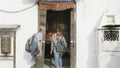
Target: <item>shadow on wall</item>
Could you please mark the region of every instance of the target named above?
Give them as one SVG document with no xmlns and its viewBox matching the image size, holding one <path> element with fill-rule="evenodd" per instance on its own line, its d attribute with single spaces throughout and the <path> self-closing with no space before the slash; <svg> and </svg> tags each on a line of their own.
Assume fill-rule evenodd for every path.
<svg viewBox="0 0 120 68">
<path fill-rule="evenodd" d="M 110 61 L 106 64 L 106 68 L 120 68 L 120 54 L 117 53 L 120 53 L 120 52 L 112 52 L 112 55 L 107 55 L 110 56 L 111 56 Z M 117 47 L 113 50 L 119 49 L 117 48 L 120 48 L 120 47 Z M 120 43 L 119 42 L 119 44 L 120 44 Z"/>
<path fill-rule="evenodd" d="M 24 51 L 23 58 L 27 61 L 28 65 L 32 66 L 34 64 L 34 60 L 31 54 L 25 51 Z M 24 0 L 22 1 L 23 4 L 31 5 L 36 3 L 36 1 L 38 1 L 38 0 Z M 26 48 L 24 47 L 24 48 Z M 25 45 L 24 45 L 25 46 Z"/>
<path fill-rule="evenodd" d="M 89 53 L 88 57 L 88 61 L 87 65 L 88 63 L 88 68 L 98 68 L 98 63 L 97 56 L 95 52 L 96 51 L 97 43 L 96 32 L 96 28 L 94 28 L 90 34 L 88 38 L 88 43 L 89 45 L 88 44 L 89 48 L 88 52 L 89 50 L 88 54 Z"/>
<path fill-rule="evenodd" d="M 35 4 L 33 3 L 40 1 L 38 0 L 23 0 L 23 4 Z"/>
<path fill-rule="evenodd" d="M 97 42 L 98 42 L 97 33 L 97 27 L 99 26 L 104 15 L 104 12 L 103 12 L 96 22 L 96 23 L 93 29 L 90 33 L 90 34 L 87 39 L 88 40 L 89 48 L 88 52 L 89 50 L 88 54 L 89 52 L 88 59 L 88 64 L 87 62 L 88 68 L 99 68 L 98 59 L 96 53 L 98 47 Z"/>
</svg>

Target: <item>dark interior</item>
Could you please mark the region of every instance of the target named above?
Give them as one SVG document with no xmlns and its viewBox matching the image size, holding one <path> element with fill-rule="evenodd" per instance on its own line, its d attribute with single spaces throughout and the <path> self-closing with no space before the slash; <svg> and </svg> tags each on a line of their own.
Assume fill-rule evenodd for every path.
<svg viewBox="0 0 120 68">
<path fill-rule="evenodd" d="M 55 57 L 54 56 L 50 54 L 51 44 L 50 42 L 52 34 L 55 33 L 57 27 L 60 26 L 60 27 L 63 31 L 63 34 L 68 44 L 68 48 L 67 51 L 63 56 L 63 67 L 67 66 L 67 68 L 71 67 L 70 66 L 70 10 L 71 12 L 70 8 L 69 10 L 60 11 L 56 11 L 48 10 L 47 12 L 47 16 L 46 31 L 46 37 L 45 52 L 45 59 L 51 60 L 48 62 L 49 61 L 45 61 L 45 64 L 55 65 L 51 63 L 51 61 L 52 63 L 51 58 Z"/>
</svg>

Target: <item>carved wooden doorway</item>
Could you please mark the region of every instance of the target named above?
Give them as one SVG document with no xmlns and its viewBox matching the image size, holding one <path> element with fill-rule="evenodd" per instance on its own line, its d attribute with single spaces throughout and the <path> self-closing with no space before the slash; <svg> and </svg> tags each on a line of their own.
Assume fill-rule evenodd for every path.
<svg viewBox="0 0 120 68">
<path fill-rule="evenodd" d="M 61 26 L 61 29 L 62 27 L 64 33 L 63 33 L 68 44 L 68 48 L 67 52 L 63 55 L 63 67 L 66 68 L 66 67 L 69 68 L 75 68 L 76 62 L 76 41 L 75 43 L 76 39 L 76 32 L 75 27 L 76 29 L 76 24 L 74 18 L 75 20 L 75 10 L 73 9 L 68 9 L 66 10 L 60 11 L 44 10 L 39 10 L 39 21 L 38 25 L 45 25 L 46 27 L 46 34 L 44 46 L 43 49 L 44 47 L 43 55 L 44 53 L 44 68 L 46 68 L 46 65 L 49 68 L 53 68 L 55 67 L 54 64 L 55 63 L 53 57 L 53 55 L 50 55 L 50 38 L 55 31 L 57 27 L 57 26 Z"/>
</svg>

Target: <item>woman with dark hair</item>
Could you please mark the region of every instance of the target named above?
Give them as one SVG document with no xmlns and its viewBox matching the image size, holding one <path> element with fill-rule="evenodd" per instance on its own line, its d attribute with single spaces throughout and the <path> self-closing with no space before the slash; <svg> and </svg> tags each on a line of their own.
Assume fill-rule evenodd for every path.
<svg viewBox="0 0 120 68">
<path fill-rule="evenodd" d="M 51 53 L 50 51 L 51 55 L 53 51 L 55 62 L 55 64 L 56 68 L 62 68 L 62 57 L 63 53 L 60 53 L 56 51 L 55 45 L 57 45 L 57 42 L 60 41 L 64 42 L 64 44 L 67 48 L 67 44 L 65 39 L 63 35 L 62 36 L 62 31 L 59 29 L 57 29 L 55 34 L 52 35 L 51 44 Z"/>
</svg>

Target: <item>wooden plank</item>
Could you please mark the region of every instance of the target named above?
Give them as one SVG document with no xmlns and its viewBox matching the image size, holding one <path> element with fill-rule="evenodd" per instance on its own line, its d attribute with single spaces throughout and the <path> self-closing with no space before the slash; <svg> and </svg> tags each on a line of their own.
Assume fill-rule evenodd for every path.
<svg viewBox="0 0 120 68">
<path fill-rule="evenodd" d="M 44 25 L 46 27 L 46 16 L 47 16 L 47 11 L 46 10 L 39 10 L 39 21 L 38 21 L 38 29 L 40 25 Z M 43 41 L 43 53 L 42 54 L 43 54 L 43 65 L 44 65 L 44 58 L 45 58 L 45 39 L 44 39 L 44 41 Z M 45 35 L 46 36 L 46 35 Z M 45 37 L 44 37 L 45 38 Z"/>
<path fill-rule="evenodd" d="M 76 62 L 76 41 L 75 43 L 76 39 L 76 23 L 74 17 L 75 19 L 75 9 L 72 9 L 71 12 L 71 24 L 70 35 L 71 35 L 70 39 L 71 37 L 70 41 L 71 45 L 70 46 L 71 50 L 70 54 L 71 52 L 70 63 L 70 68 L 75 68 Z"/>
</svg>

